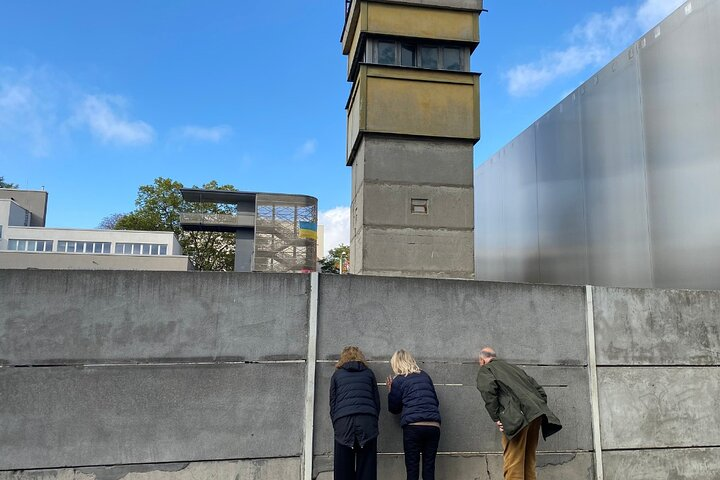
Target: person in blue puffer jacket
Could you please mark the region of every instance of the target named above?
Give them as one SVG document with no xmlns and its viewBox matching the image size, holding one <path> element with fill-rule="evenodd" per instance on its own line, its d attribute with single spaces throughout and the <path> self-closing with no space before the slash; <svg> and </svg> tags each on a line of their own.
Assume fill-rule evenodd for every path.
<svg viewBox="0 0 720 480">
<path fill-rule="evenodd" d="M 335 443 L 334 448 L 334 480 L 377 480 L 377 438 L 379 434 L 378 419 L 381 407 L 376 378 L 373 372 L 368 368 L 366 360 L 361 350 L 355 346 L 348 346 L 343 349 L 330 383 L 329 399 L 330 403 L 330 415 L 333 423 Z"/>
<path fill-rule="evenodd" d="M 439 403 L 432 380 L 428 374 L 420 369 L 412 355 L 408 352 L 402 349 L 395 352 L 389 362 L 396 377 L 388 377 L 386 383 L 388 390 L 388 407 L 390 412 L 394 414 L 401 414 L 401 426 L 403 430 L 403 443 L 407 476 L 407 480 L 417 480 L 419 476 L 419 462 L 422 453 L 422 480 L 434 480 L 435 461 L 440 435 L 440 429 L 441 419 L 439 409 Z"/>
</svg>

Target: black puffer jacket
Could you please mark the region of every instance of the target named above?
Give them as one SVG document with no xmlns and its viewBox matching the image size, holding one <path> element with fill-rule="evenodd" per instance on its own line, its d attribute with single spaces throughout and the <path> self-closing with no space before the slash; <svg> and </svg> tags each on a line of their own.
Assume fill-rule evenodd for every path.
<svg viewBox="0 0 720 480">
<path fill-rule="evenodd" d="M 396 414 L 401 413 L 401 427 L 417 422 L 441 422 L 439 403 L 432 380 L 426 372 L 422 371 L 418 373 L 413 373 L 406 376 L 399 375 L 394 378 L 391 389 L 388 395 L 388 407 L 390 412 Z"/>
<path fill-rule="evenodd" d="M 360 362 L 354 361 L 346 363 L 336 370 L 331 379 L 330 390 L 330 414 L 333 422 L 340 418 L 351 415 L 365 414 L 378 417 L 381 407 L 377 382 L 373 372 Z"/>
</svg>

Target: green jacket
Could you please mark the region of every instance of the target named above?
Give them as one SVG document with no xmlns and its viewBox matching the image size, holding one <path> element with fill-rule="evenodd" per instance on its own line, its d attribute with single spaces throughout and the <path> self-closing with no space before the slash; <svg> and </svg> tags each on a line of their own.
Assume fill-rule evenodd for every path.
<svg viewBox="0 0 720 480">
<path fill-rule="evenodd" d="M 542 432 L 545 439 L 560 430 L 562 426 L 559 420 L 547 406 L 547 396 L 543 388 L 520 368 L 502 360 L 496 359 L 480 368 L 477 377 L 477 388 L 480 392 L 485 402 L 485 406 L 493 421 L 502 421 L 505 435 L 511 439 L 531 422 L 539 417 L 543 417 Z"/>
</svg>

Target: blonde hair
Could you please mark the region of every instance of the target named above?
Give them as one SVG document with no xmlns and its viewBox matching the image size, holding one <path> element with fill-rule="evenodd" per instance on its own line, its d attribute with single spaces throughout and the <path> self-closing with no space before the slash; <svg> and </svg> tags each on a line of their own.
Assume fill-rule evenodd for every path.
<svg viewBox="0 0 720 480">
<path fill-rule="evenodd" d="M 336 368 L 340 368 L 346 363 L 353 361 L 357 361 L 367 366 L 366 359 L 363 353 L 358 346 L 346 346 L 342 351 L 339 359 L 335 366 Z"/>
<path fill-rule="evenodd" d="M 402 349 L 400 349 L 393 354 L 390 361 L 391 368 L 396 375 L 401 375 L 406 376 L 412 373 L 420 373 L 421 370 L 417 364 L 416 361 L 410 353 Z"/>
</svg>

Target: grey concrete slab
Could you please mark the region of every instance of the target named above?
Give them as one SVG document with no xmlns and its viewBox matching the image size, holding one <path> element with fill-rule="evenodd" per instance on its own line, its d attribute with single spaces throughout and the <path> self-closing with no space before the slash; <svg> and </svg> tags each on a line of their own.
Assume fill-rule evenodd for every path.
<svg viewBox="0 0 720 480">
<path fill-rule="evenodd" d="M 602 440 L 602 448 L 613 449 L 663 448 L 670 447 L 710 446 L 720 445 L 720 431 L 717 427 L 720 423 L 720 369 L 713 367 L 667 367 L 663 368 L 637 367 L 628 368 L 599 367 L 598 378 Z"/>
<path fill-rule="evenodd" d="M 213 462 L 193 462 L 162 464 L 128 465 L 101 467 L 84 467 L 44 470 L 8 471 L 0 473 L 0 480 L 216 480 L 225 479 L 248 480 L 292 480 L 301 478 L 301 462 L 299 457 L 287 458 L 260 459 Z"/>
<path fill-rule="evenodd" d="M 485 410 L 482 398 L 476 388 L 475 380 L 478 367 L 474 365 L 425 363 L 421 366 L 431 375 L 436 387 L 443 421 L 439 452 L 501 452 L 501 436 Z M 589 388 L 586 369 L 581 367 L 527 367 L 526 371 L 545 387 L 548 394 L 550 408 L 559 416 L 565 428 L 546 442 L 541 440 L 539 450 L 546 451 L 590 450 L 592 446 Z M 314 450 L 315 454 L 327 454 L 333 451 L 333 430 L 329 415 L 328 393 L 330 379 L 334 371 L 333 363 L 320 363 L 317 367 Z M 387 392 L 384 382 L 390 370 L 388 363 L 370 363 L 378 381 L 382 406 L 378 447 L 381 453 L 402 453 L 402 433 L 399 416 L 390 414 L 387 410 Z"/>
<path fill-rule="evenodd" d="M 595 288 L 593 292 L 597 360 L 599 365 L 720 365 L 720 291 L 703 291 L 640 289 Z"/>
<path fill-rule="evenodd" d="M 71 465 L 101 465 L 298 456 L 301 452 L 304 405 L 304 363 L 277 363 L 191 366 L 122 366 L 87 368 L 59 367 L 33 368 L 0 368 L 0 470 L 61 467 Z"/>
<path fill-rule="evenodd" d="M 684 480 L 717 480 L 720 476 L 720 448 L 691 448 L 689 449 L 665 449 L 622 451 L 611 451 L 603 453 L 603 467 L 605 480 L 656 480 L 661 479 Z"/>
<path fill-rule="evenodd" d="M 179 272 L 0 271 L 3 294 L 0 298 L 0 364 L 32 364 L 105 363 L 162 360 L 259 360 L 304 358 L 307 345 L 307 313 L 309 282 L 308 275 Z"/>
<path fill-rule="evenodd" d="M 373 160 L 364 164 L 363 169 L 358 172 L 365 181 L 395 184 L 424 184 L 473 187 L 473 141 L 407 138 L 371 135 L 365 135 L 355 160 L 367 157 Z"/>
<path fill-rule="evenodd" d="M 418 358 L 430 361 L 474 361 L 480 349 L 486 345 L 493 345 L 501 357 L 517 363 L 537 364 L 586 365 L 585 293 L 583 287 L 572 287 L 427 279 L 320 275 L 318 333 L 318 359 L 336 358 L 343 346 L 357 343 L 371 359 L 388 359 L 397 348 L 407 348 Z"/>
<path fill-rule="evenodd" d="M 501 480 L 503 476 L 502 456 L 498 454 L 478 455 L 441 455 L 436 458 L 436 477 L 440 479 L 465 480 Z M 594 480 L 593 454 L 584 452 L 575 453 L 538 454 L 537 463 L 537 479 L 542 480 Z M 378 459 L 378 478 L 384 480 L 402 480 L 406 478 L 403 455 L 380 455 Z M 332 456 L 315 457 L 314 476 L 317 480 L 332 480 Z"/>
</svg>

